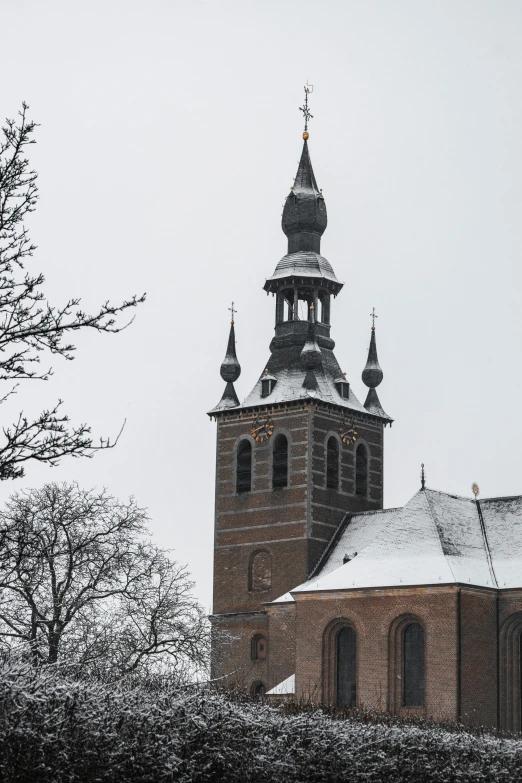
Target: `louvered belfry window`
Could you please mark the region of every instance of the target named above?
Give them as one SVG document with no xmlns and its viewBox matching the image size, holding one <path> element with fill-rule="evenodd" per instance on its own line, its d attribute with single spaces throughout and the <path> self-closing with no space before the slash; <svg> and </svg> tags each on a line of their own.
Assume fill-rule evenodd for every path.
<svg viewBox="0 0 522 783">
<path fill-rule="evenodd" d="M 356 451 L 356 495 L 366 496 L 368 492 L 368 457 L 366 448 L 363 444 L 359 444 Z"/>
<path fill-rule="evenodd" d="M 418 623 L 411 623 L 405 628 L 403 640 L 404 648 L 403 652 L 404 664 L 404 673 L 403 680 L 404 684 L 403 703 L 406 706 L 424 706 L 425 700 L 425 657 L 424 628 Z"/>
<path fill-rule="evenodd" d="M 275 438 L 273 451 L 272 482 L 274 488 L 280 488 L 288 486 L 288 441 L 285 435 L 279 433 Z"/>
<path fill-rule="evenodd" d="M 252 481 L 252 446 L 249 440 L 242 440 L 238 446 L 237 455 L 236 478 L 236 489 L 238 493 L 251 491 Z"/>
<path fill-rule="evenodd" d="M 349 627 L 343 627 L 337 635 L 337 689 L 336 700 L 337 706 L 348 707 L 356 707 L 356 633 L 354 629 Z"/>
<path fill-rule="evenodd" d="M 326 472 L 327 488 L 339 489 L 339 445 L 337 439 L 333 436 L 329 438 L 327 445 L 327 470 Z"/>
</svg>

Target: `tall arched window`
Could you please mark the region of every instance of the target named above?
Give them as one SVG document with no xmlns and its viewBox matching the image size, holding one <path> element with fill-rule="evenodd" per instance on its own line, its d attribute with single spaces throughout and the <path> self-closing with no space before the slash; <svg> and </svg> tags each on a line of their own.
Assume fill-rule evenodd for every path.
<svg viewBox="0 0 522 783">
<path fill-rule="evenodd" d="M 238 493 L 251 491 L 252 481 L 252 446 L 249 440 L 244 439 L 239 444 L 237 451 L 236 478 L 236 489 Z"/>
<path fill-rule="evenodd" d="M 522 610 L 507 617 L 502 626 L 500 632 L 500 728 L 513 732 L 522 732 Z"/>
<path fill-rule="evenodd" d="M 327 459 L 326 482 L 328 488 L 339 489 L 339 445 L 337 439 L 332 436 L 328 439 L 327 446 Z"/>
<path fill-rule="evenodd" d="M 267 657 L 267 642 L 265 637 L 258 634 L 253 637 L 251 647 L 251 656 L 252 660 L 265 660 Z"/>
<path fill-rule="evenodd" d="M 271 577 L 272 573 L 271 568 L 271 556 L 267 551 L 261 550 L 253 554 L 250 561 L 249 586 L 249 590 L 255 592 L 269 591 L 272 585 Z"/>
<path fill-rule="evenodd" d="M 366 447 L 363 444 L 359 444 L 356 451 L 356 495 L 367 496 L 368 492 L 368 455 Z"/>
<path fill-rule="evenodd" d="M 350 627 L 343 627 L 339 632 L 337 636 L 337 645 L 336 656 L 337 666 L 336 689 L 336 702 L 337 706 L 350 707 L 356 707 L 356 633 L 354 629 Z"/>
<path fill-rule="evenodd" d="M 404 663 L 403 682 L 403 704 L 406 706 L 424 706 L 425 700 L 425 659 L 424 628 L 418 623 L 411 623 L 404 629 L 403 642 L 403 659 Z"/>
<path fill-rule="evenodd" d="M 274 488 L 281 487 L 286 487 L 288 484 L 288 441 L 285 435 L 279 433 L 274 440 L 273 453 L 272 476 L 272 483 Z"/>
</svg>

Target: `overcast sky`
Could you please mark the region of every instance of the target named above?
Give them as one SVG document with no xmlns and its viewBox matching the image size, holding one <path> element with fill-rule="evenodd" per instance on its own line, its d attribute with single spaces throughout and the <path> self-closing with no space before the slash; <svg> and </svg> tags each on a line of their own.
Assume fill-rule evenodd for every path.
<svg viewBox="0 0 522 783">
<path fill-rule="evenodd" d="M 316 177 L 327 201 L 329 224 L 321 248 L 345 286 L 332 307 L 332 332 L 339 361 L 360 400 L 366 395 L 360 377 L 366 359 L 373 306 L 378 310 L 377 339 L 384 380 L 378 391 L 383 407 L 396 421 L 385 437 L 385 506 L 404 504 L 419 487 L 420 462 L 425 462 L 429 487 L 469 496 L 475 480 L 483 497 L 522 493 L 521 341 L 522 169 L 522 4 L 519 0 L 381 0 L 286 0 L 203 2 L 112 0 L 68 1 L 2 0 L 0 117 L 14 116 L 24 99 L 40 124 L 31 159 L 40 174 L 40 203 L 29 224 L 37 248 L 32 267 L 46 273 L 46 293 L 55 304 L 79 295 L 86 310 L 146 290 L 148 297 L 129 330 L 118 336 L 80 334 L 75 362 L 55 361 L 55 377 L 46 384 L 34 382 L 1 410 L 5 424 L 22 408 L 34 415 L 61 396 L 74 422 L 88 421 L 95 435 L 115 435 L 126 417 L 127 425 L 118 447 L 88 460 L 65 460 L 56 470 L 30 465 L 25 480 L 0 485 L 0 501 L 17 488 L 76 478 L 85 487 L 105 485 L 121 499 L 133 494 L 149 511 L 156 540 L 189 565 L 205 608 L 211 604 L 215 444 L 215 425 L 206 415 L 224 391 L 219 372 L 228 337 L 230 299 L 236 303 L 237 354 L 243 370 L 235 389 L 243 400 L 266 364 L 273 329 L 274 301 L 261 287 L 287 249 L 279 218 L 301 153 L 303 83 L 312 82 L 310 150 Z"/>
</svg>

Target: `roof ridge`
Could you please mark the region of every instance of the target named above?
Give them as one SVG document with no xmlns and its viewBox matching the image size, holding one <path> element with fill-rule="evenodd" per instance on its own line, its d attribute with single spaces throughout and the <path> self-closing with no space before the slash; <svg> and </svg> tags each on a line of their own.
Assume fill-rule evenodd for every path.
<svg viewBox="0 0 522 783">
<path fill-rule="evenodd" d="M 431 492 L 447 496 L 452 498 L 461 500 L 465 500 L 473 504 L 473 498 L 471 498 L 464 496 L 452 493 L 446 492 L 445 491 L 426 487 L 424 491 Z"/>
</svg>

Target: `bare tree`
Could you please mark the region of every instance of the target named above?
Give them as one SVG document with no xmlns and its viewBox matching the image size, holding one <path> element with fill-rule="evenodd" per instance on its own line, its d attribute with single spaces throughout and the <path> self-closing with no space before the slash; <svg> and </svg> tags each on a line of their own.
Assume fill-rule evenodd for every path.
<svg viewBox="0 0 522 783">
<path fill-rule="evenodd" d="M 147 514 L 132 501 L 121 503 L 104 492 L 83 491 L 76 484 L 50 485 L 13 495 L 0 516 L 0 641 L 9 649 L 18 648 L 30 655 L 34 664 L 65 661 L 99 669 L 111 668 L 121 673 L 161 665 L 180 670 L 183 666 L 200 667 L 206 665 L 208 644 L 207 622 L 191 591 L 193 587 L 184 568 L 172 561 L 166 552 L 152 545 L 147 533 Z"/>
<path fill-rule="evenodd" d="M 93 329 L 99 332 L 117 333 L 129 324 L 119 322 L 118 316 L 144 301 L 144 296 L 134 296 L 118 305 L 104 303 L 95 314 L 88 314 L 80 308 L 80 299 L 72 298 L 59 308 L 47 302 L 41 288 L 45 278 L 41 273 L 31 274 L 25 271 L 25 264 L 36 248 L 31 242 L 24 221 L 34 209 L 38 198 L 37 173 L 30 169 L 26 153 L 27 146 L 34 143 L 35 123 L 27 119 L 27 106 L 24 102 L 17 121 L 7 119 L 0 136 L 0 380 L 14 383 L 0 399 L 3 403 L 15 390 L 19 381 L 31 379 L 47 380 L 52 373 L 52 367 L 41 368 L 42 356 L 48 352 L 72 360 L 75 348 L 68 340 L 68 333 L 82 329 Z M 52 409 L 43 411 L 37 418 L 30 419 L 21 414 L 16 422 L 3 429 L 5 443 L 0 445 L 0 480 L 24 476 L 24 464 L 29 460 L 36 460 L 54 466 L 64 455 L 91 456 L 94 450 L 114 446 L 106 439 L 94 445 L 88 425 L 70 427 L 67 415 L 60 413 L 61 400 Z"/>
</svg>

